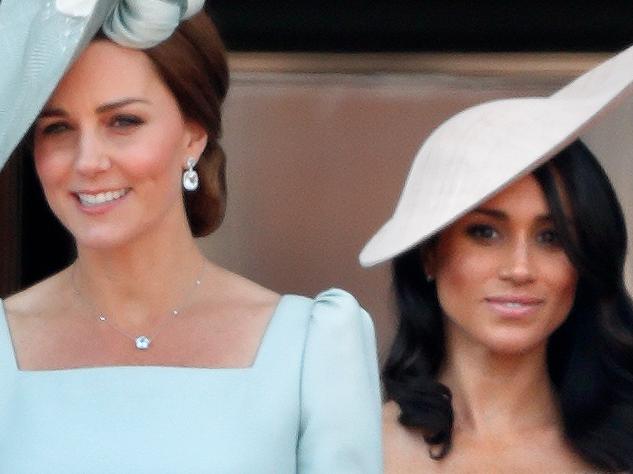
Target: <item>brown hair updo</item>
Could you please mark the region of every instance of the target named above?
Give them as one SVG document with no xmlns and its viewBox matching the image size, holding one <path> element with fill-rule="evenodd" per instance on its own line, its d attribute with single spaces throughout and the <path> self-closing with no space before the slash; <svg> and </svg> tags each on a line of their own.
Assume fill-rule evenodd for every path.
<svg viewBox="0 0 633 474">
<path fill-rule="evenodd" d="M 181 23 L 169 39 L 145 51 L 155 66 L 160 76 L 174 95 L 184 116 L 202 125 L 208 134 L 208 142 L 196 166 L 200 181 L 198 189 L 184 195 L 186 212 L 190 228 L 195 238 L 211 234 L 220 224 L 224 216 L 226 203 L 225 155 L 218 142 L 221 134 L 221 107 L 227 92 L 229 81 L 229 74 L 225 49 L 216 27 L 206 13 L 202 12 Z"/>
</svg>

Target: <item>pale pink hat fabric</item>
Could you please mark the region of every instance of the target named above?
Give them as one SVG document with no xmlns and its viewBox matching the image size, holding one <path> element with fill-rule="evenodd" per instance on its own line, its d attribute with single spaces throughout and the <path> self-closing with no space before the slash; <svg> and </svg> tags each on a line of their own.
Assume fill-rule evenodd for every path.
<svg viewBox="0 0 633 474">
<path fill-rule="evenodd" d="M 630 94 L 633 81 L 633 46 L 592 69 L 549 97 L 518 98 L 488 102 L 467 109 L 448 119 L 429 136 L 416 155 L 394 214 L 366 244 L 359 256 L 360 263 L 366 267 L 388 260 L 413 247 L 445 227 L 498 192 L 510 183 L 532 171 L 582 135 L 589 128 L 599 124 L 603 115 L 618 105 L 622 99 Z"/>
</svg>

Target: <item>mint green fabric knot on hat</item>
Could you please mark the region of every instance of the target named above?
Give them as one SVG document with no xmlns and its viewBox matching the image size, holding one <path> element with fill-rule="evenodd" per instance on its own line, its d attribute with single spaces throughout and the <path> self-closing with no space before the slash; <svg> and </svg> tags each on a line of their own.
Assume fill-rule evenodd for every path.
<svg viewBox="0 0 633 474">
<path fill-rule="evenodd" d="M 103 26 L 104 33 L 114 41 L 121 45 L 136 48 L 149 48 L 167 39 L 174 31 L 182 20 L 188 18 L 201 9 L 204 1 L 170 0 L 120 0 L 107 18 Z"/>
<path fill-rule="evenodd" d="M 114 41 L 126 47 L 143 48 L 154 46 L 168 38 L 177 27 L 181 20 L 188 18 L 202 9 L 205 0 L 0 0 L 0 56 L 2 63 L 0 70 L 0 170 L 27 132 L 66 71 L 102 26 L 106 34 Z"/>
</svg>

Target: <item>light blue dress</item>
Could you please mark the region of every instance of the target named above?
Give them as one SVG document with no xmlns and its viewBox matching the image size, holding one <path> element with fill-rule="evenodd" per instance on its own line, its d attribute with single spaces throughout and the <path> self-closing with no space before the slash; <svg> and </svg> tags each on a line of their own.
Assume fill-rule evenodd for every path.
<svg viewBox="0 0 633 474">
<path fill-rule="evenodd" d="M 292 295 L 283 296 L 271 319 L 252 367 L 216 369 L 150 366 L 103 367 L 55 370 L 20 371 L 17 365 L 4 311 L 0 302 L 0 473 L 15 474 L 131 473 L 332 474 L 370 474 L 382 472 L 379 387 L 374 333 L 371 321 L 353 297 L 341 290 L 328 290 L 314 300 Z"/>
</svg>

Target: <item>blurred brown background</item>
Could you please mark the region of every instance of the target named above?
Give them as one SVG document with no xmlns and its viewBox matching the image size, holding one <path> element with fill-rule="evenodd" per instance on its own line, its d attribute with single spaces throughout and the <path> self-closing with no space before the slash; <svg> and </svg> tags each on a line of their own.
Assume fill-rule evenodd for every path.
<svg viewBox="0 0 633 474">
<path fill-rule="evenodd" d="M 433 0 L 345 0 L 313 2 L 306 0 L 263 2 L 259 0 L 217 0 L 205 2 L 231 52 L 232 85 L 226 105 L 223 143 L 227 152 L 229 197 L 226 221 L 217 233 L 199 242 L 208 257 L 281 293 L 313 294 L 335 285 L 353 292 L 374 317 L 383 354 L 394 332 L 388 264 L 366 270 L 359 266 L 356 256 L 366 241 L 392 213 L 416 149 L 435 126 L 468 105 L 500 97 L 548 94 L 607 56 L 633 42 L 633 4 L 630 0 L 557 2 L 540 3 L 503 0 L 457 1 Z M 72 242 L 47 211 L 28 160 L 11 161 L 0 175 L 0 297 L 35 281 L 67 264 L 73 256 Z M 614 180 L 627 214 L 630 232 L 633 224 L 633 105 L 627 103 L 602 126 L 592 131 L 588 140 Z M 633 269 L 629 258 L 626 283 L 633 289 Z"/>
<path fill-rule="evenodd" d="M 231 53 L 232 85 L 225 107 L 223 144 L 228 156 L 228 206 L 226 220 L 217 232 L 199 243 L 210 259 L 279 292 L 313 295 L 333 285 L 350 290 L 373 316 L 383 356 L 393 334 L 394 326 L 388 263 L 367 270 L 360 267 L 356 258 L 362 246 L 392 213 L 414 155 L 424 138 L 442 121 L 467 106 L 499 97 L 548 94 L 605 58 L 606 54 L 568 53 L 392 53 L 370 54 L 294 53 Z M 68 240 L 43 209 L 27 163 L 13 162 L 0 175 L 0 296 L 41 278 L 72 258 Z M 626 211 L 633 241 L 633 101 L 629 101 L 589 133 L 589 143 L 610 173 Z M 633 288 L 633 270 L 630 257 L 626 273 L 629 288 Z"/>
<path fill-rule="evenodd" d="M 548 94 L 606 56 L 589 54 L 420 54 L 410 55 L 232 54 L 233 83 L 225 108 L 224 145 L 228 158 L 229 202 L 226 221 L 216 234 L 200 242 L 210 258 L 277 291 L 313 295 L 329 286 L 339 286 L 353 292 L 374 317 L 383 354 L 394 330 L 388 264 L 362 270 L 356 256 L 369 237 L 391 215 L 413 157 L 423 139 L 442 121 L 468 105 L 499 97 Z M 609 121 L 610 138 L 603 134 L 611 158 L 607 166 L 620 181 L 621 200 L 628 205 L 629 221 L 633 221 L 633 162 L 629 149 L 612 154 L 613 123 L 618 125 L 617 135 L 633 135 L 633 109 L 624 107 L 615 121 Z M 633 284 L 633 273 L 629 263 L 628 281 Z M 600 143 L 601 135 L 591 140 Z"/>
</svg>

